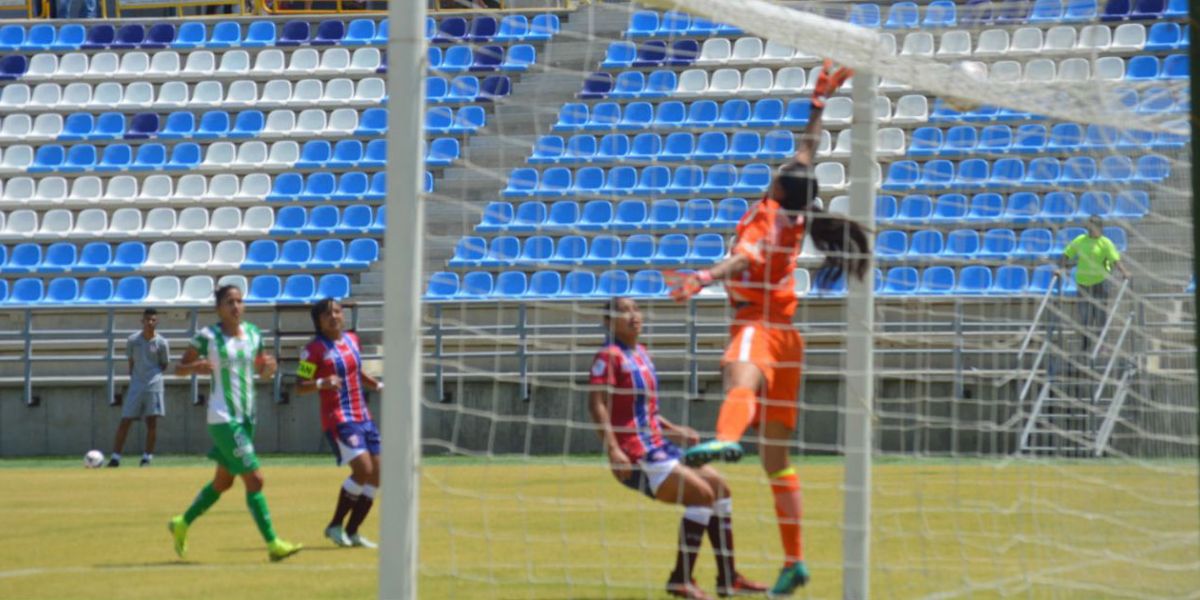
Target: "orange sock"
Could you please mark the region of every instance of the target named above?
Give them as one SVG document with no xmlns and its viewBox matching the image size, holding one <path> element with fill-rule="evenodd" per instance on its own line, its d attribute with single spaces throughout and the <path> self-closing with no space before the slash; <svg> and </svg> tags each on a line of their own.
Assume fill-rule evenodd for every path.
<svg viewBox="0 0 1200 600">
<path fill-rule="evenodd" d="M 774 473 L 770 474 L 770 482 L 775 502 L 775 507 L 782 545 L 785 552 L 785 564 L 790 565 L 803 559 L 802 546 L 801 523 L 802 508 L 800 482 L 794 468 L 789 467 Z"/>
<path fill-rule="evenodd" d="M 734 387 L 728 391 L 719 413 L 716 430 L 716 438 L 721 441 L 739 441 L 754 419 L 756 400 L 753 390 L 743 387 Z"/>
</svg>

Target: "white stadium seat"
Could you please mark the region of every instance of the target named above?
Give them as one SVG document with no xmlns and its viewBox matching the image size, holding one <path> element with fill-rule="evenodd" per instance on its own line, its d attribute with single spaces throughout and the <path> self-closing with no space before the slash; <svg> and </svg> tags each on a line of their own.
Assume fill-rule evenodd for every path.
<svg viewBox="0 0 1200 600">
<path fill-rule="evenodd" d="M 728 61 L 732 54 L 731 46 L 729 40 L 725 38 L 712 38 L 705 41 L 702 45 L 700 54 L 695 63 L 698 65 L 715 65 L 722 64 Z"/>
<path fill-rule="evenodd" d="M 183 244 L 180 254 L 180 259 L 177 266 L 188 268 L 207 268 L 212 260 L 213 256 L 213 248 L 211 242 L 204 240 L 192 240 Z"/>
<path fill-rule="evenodd" d="M 845 189 L 848 185 L 846 179 L 844 166 L 838 162 L 825 162 L 817 164 L 814 171 L 818 181 L 821 190 L 834 191 L 840 191 Z"/>
<path fill-rule="evenodd" d="M 203 77 L 212 75 L 215 70 L 215 58 L 212 52 L 204 50 L 189 52 L 182 74 L 186 76 L 193 77 Z"/>
<path fill-rule="evenodd" d="M 28 85 L 20 83 L 10 83 L 0 89 L 0 107 L 8 109 L 27 109 L 30 103 L 31 91 Z M 49 103 L 44 99 L 34 103 L 40 107 L 52 107 L 58 103 L 58 99 L 61 95 L 61 88 L 56 84 L 40 84 L 36 87 L 45 89 L 44 96 L 50 99 Z"/>
<path fill-rule="evenodd" d="M 328 75 L 341 74 L 348 70 L 350 66 L 350 54 L 348 50 L 344 48 L 331 48 L 322 52 L 320 63 L 315 73 Z"/>
<path fill-rule="evenodd" d="M 359 115 L 356 110 L 348 108 L 339 108 L 330 113 L 327 127 L 322 133 L 323 135 L 334 136 L 351 136 L 358 127 L 359 119 Z"/>
<path fill-rule="evenodd" d="M 286 106 L 290 100 L 292 95 L 292 83 L 288 80 L 277 80 L 269 80 L 262 88 L 262 94 L 259 101 L 260 108 L 265 108 Z"/>
<path fill-rule="evenodd" d="M 138 201 L 168 201 L 173 194 L 173 180 L 171 176 L 162 174 L 149 175 L 143 182 L 141 191 L 138 197 Z"/>
<path fill-rule="evenodd" d="M 359 105 L 375 105 L 382 102 L 386 95 L 384 80 L 377 77 L 369 77 L 359 81 L 355 87 L 355 91 L 352 103 Z"/>
<path fill-rule="evenodd" d="M 955 58 L 966 57 L 971 54 L 971 40 L 970 33 L 966 31 L 948 31 L 942 35 L 936 55 L 941 58 Z"/>
<path fill-rule="evenodd" d="M 218 70 L 216 75 L 229 77 L 245 75 L 249 73 L 250 69 L 250 59 L 248 53 L 243 50 L 234 50 L 225 52 L 222 56 Z"/>
<path fill-rule="evenodd" d="M 181 287 L 181 283 L 178 277 L 170 276 L 160 276 L 151 279 L 146 302 L 153 303 L 173 303 L 179 298 Z"/>
<path fill-rule="evenodd" d="M 36 187 L 36 183 L 32 178 L 26 177 L 18 177 L 8 180 L 4 185 L 2 197 L 5 203 L 26 203 L 35 197 Z"/>
<path fill-rule="evenodd" d="M 225 96 L 224 91 L 224 87 L 221 81 L 211 80 L 204 80 L 196 84 L 192 91 L 192 96 L 188 104 L 191 107 L 201 107 L 210 108 L 220 106 Z"/>
<path fill-rule="evenodd" d="M 119 68 L 119 58 L 116 53 L 108 52 L 99 52 L 91 57 L 86 75 L 91 78 L 100 80 L 109 79 L 117 73 Z"/>
<path fill-rule="evenodd" d="M 788 63 L 792 62 L 796 52 L 793 48 L 772 40 L 768 40 L 762 51 L 762 61 L 770 63 Z"/>
<path fill-rule="evenodd" d="M 207 179 L 202 175 L 192 173 L 184 175 L 178 179 L 173 196 L 173 200 L 199 200 L 205 195 L 207 187 Z"/>
<path fill-rule="evenodd" d="M 708 86 L 708 73 L 701 69 L 689 69 L 682 72 L 679 77 L 675 95 L 680 96 L 695 96 L 704 93 Z"/>
<path fill-rule="evenodd" d="M 152 84 L 146 81 L 137 81 L 128 84 L 124 89 L 124 93 L 121 101 L 119 107 L 123 109 L 130 109 L 147 108 L 153 105 L 154 101 L 154 89 Z"/>
<path fill-rule="evenodd" d="M 1112 41 L 1112 32 L 1109 27 L 1102 25 L 1087 25 L 1080 30 L 1076 47 L 1076 50 L 1085 51 L 1105 51 L 1110 48 Z"/>
<path fill-rule="evenodd" d="M 58 68 L 56 72 L 56 77 L 64 79 L 83 77 L 87 74 L 89 67 L 89 60 L 88 55 L 78 52 L 71 52 L 63 55 L 58 62 Z"/>
<path fill-rule="evenodd" d="M 906 137 L 903 129 L 891 127 L 892 128 L 882 128 L 877 130 L 876 152 L 878 156 L 887 157 L 897 157 L 905 155 L 906 145 Z"/>
<path fill-rule="evenodd" d="M 822 116 L 822 123 L 829 125 L 840 125 L 849 124 L 851 120 L 853 111 L 853 103 L 851 98 L 839 96 L 827 99 L 825 111 Z"/>
<path fill-rule="evenodd" d="M 209 223 L 209 216 L 208 209 L 196 206 L 192 206 L 183 209 L 178 215 L 178 221 L 176 225 L 174 233 L 184 235 L 193 235 L 201 233 L 208 229 Z"/>
<path fill-rule="evenodd" d="M 37 230 L 38 226 L 38 219 L 37 214 L 33 210 L 25 209 L 18 209 L 7 214 L 7 220 L 3 224 L 5 236 L 32 237 Z"/>
<path fill-rule="evenodd" d="M 778 71 L 775 77 L 775 81 L 772 90 L 775 93 L 788 94 L 798 94 L 806 88 L 806 73 L 804 69 L 800 67 L 784 67 Z"/>
<path fill-rule="evenodd" d="M 340 104 L 351 103 L 354 99 L 355 90 L 354 84 L 351 80 L 344 78 L 331 79 L 325 84 L 325 88 L 321 97 L 320 101 L 326 103 L 335 103 Z"/>
<path fill-rule="evenodd" d="M 199 166 L 200 169 L 205 170 L 219 171 L 229 169 L 235 162 L 237 149 L 233 143 L 221 141 L 213 143 L 207 147 L 203 160 Z"/>
<path fill-rule="evenodd" d="M 69 185 L 64 177 L 51 176 L 40 179 L 37 183 L 37 189 L 31 200 L 40 203 L 62 203 L 67 199 Z M 8 182 L 9 188 L 21 178 L 14 178 Z"/>
<path fill-rule="evenodd" d="M 902 96 L 897 102 L 895 108 L 895 112 L 891 120 L 894 124 L 908 124 L 923 123 L 928 121 L 928 99 L 923 95 L 918 95 L 915 94 Z"/>
<path fill-rule="evenodd" d="M 297 142 L 293 141 L 281 141 L 272 143 L 267 159 L 264 164 L 270 167 L 291 167 L 299 158 L 299 146 Z"/>
<path fill-rule="evenodd" d="M 259 137 L 266 138 L 290 136 L 296 125 L 296 115 L 294 111 L 286 109 L 272 110 L 267 114 L 263 130 L 259 133 Z"/>
<path fill-rule="evenodd" d="M 128 52 L 121 55 L 120 66 L 116 74 L 123 78 L 133 78 L 145 76 L 150 66 L 150 56 L 144 52 Z"/>
<path fill-rule="evenodd" d="M 226 206 L 222 206 L 213 210 L 210 221 L 209 230 L 211 233 L 224 236 L 239 229 L 241 225 L 241 211 L 236 207 Z M 218 258 L 222 256 L 221 249 L 223 244 L 229 242 L 242 243 L 231 240 L 223 240 L 216 246 L 216 255 Z M 240 259 L 236 262 L 240 263 Z"/>
<path fill-rule="evenodd" d="M 285 60 L 282 51 L 278 49 L 272 48 L 261 50 L 256 56 L 254 66 L 250 72 L 252 75 L 263 76 L 281 75 L 285 68 Z"/>
<path fill-rule="evenodd" d="M 169 235 L 173 232 L 176 226 L 176 214 L 174 210 L 170 208 L 153 208 L 145 215 L 145 222 L 143 226 L 143 232 L 148 234 Z"/>
<path fill-rule="evenodd" d="M 252 107 L 257 103 L 258 97 L 258 87 L 256 82 L 249 80 L 238 80 L 231 83 L 226 96 L 225 103 L 228 107 Z"/>
<path fill-rule="evenodd" d="M 227 285 L 231 285 L 245 292 L 248 288 L 247 278 L 242 275 L 231 274 L 222 276 L 218 279 L 216 284 L 217 288 L 224 287 Z"/>
<path fill-rule="evenodd" d="M 1075 81 L 1073 82 L 1087 81 L 1091 78 L 1092 64 L 1087 58 L 1076 58 L 1064 59 L 1058 66 L 1057 77 L 1059 81 Z"/>
<path fill-rule="evenodd" d="M 109 227 L 105 233 L 110 236 L 121 236 L 130 237 L 138 235 L 142 228 L 142 212 L 134 208 L 122 208 L 114 211 Z"/>
<path fill-rule="evenodd" d="M 23 140 L 29 137 L 32 131 L 33 121 L 28 114 L 20 113 L 14 113 L 4 117 L 2 125 L 0 125 L 0 138 L 15 141 Z"/>
<path fill-rule="evenodd" d="M 1119 81 L 1125 78 L 1125 61 L 1121 57 L 1111 56 L 1097 58 L 1093 65 L 1092 79 L 1106 81 Z"/>
<path fill-rule="evenodd" d="M 1019 82 L 1022 77 L 1022 72 L 1021 63 L 1010 60 L 994 62 L 990 68 L 989 77 L 989 81 L 995 82 L 1006 83 Z"/>
<path fill-rule="evenodd" d="M 297 82 L 294 87 L 292 96 L 290 100 L 290 105 L 302 106 L 307 105 L 314 105 L 321 101 L 324 91 L 324 82 L 318 79 L 304 79 Z"/>
<path fill-rule="evenodd" d="M 1113 37 L 1110 49 L 1114 51 L 1135 51 L 1142 50 L 1146 42 L 1146 31 L 1144 26 L 1140 24 L 1130 23 L 1126 23 L 1117 27 L 1113 33 Z"/>
<path fill-rule="evenodd" d="M 302 136 L 314 136 L 321 135 L 327 127 L 327 116 L 324 110 L 318 109 L 307 109 L 300 112 L 297 118 L 294 134 Z"/>
<path fill-rule="evenodd" d="M 88 108 L 97 112 L 105 110 L 109 110 L 113 107 L 121 104 L 124 98 L 124 86 L 120 83 L 112 81 L 105 81 L 96 85 L 91 91 L 91 99 L 88 104 Z M 69 84 L 69 88 L 74 84 Z"/>
<path fill-rule="evenodd" d="M 729 68 L 715 70 L 711 77 L 708 88 L 705 92 L 709 95 L 732 95 L 736 94 L 740 91 L 742 82 L 741 71 Z"/>
<path fill-rule="evenodd" d="M 985 57 L 1002 56 L 1008 51 L 1010 43 L 1010 37 L 1007 30 L 999 29 L 989 29 L 981 32 L 977 38 L 975 54 L 978 57 Z"/>
<path fill-rule="evenodd" d="M 206 275 L 190 276 L 183 282 L 181 292 L 176 302 L 182 303 L 197 304 L 207 304 L 213 302 L 214 286 L 213 277 Z"/>
<path fill-rule="evenodd" d="M 1053 81 L 1056 77 L 1056 64 L 1052 59 L 1038 58 L 1030 61 L 1026 63 L 1024 71 L 1024 81 L 1029 82 L 1048 82 Z"/>
<path fill-rule="evenodd" d="M 73 179 L 69 199 L 74 202 L 99 202 L 103 193 L 103 187 L 101 179 L 95 176 L 84 176 Z"/>
<path fill-rule="evenodd" d="M 57 102 L 57 106 L 61 108 L 72 108 L 81 109 L 90 105 L 92 101 L 92 87 L 90 83 L 74 82 L 65 86 L 62 90 L 62 98 Z M 121 99 L 117 96 L 109 105 L 114 105 Z"/>
<path fill-rule="evenodd" d="M 905 36 L 900 52 L 901 56 L 913 56 L 932 57 L 934 54 L 934 40 L 932 34 L 925 32 L 914 32 Z"/>
<path fill-rule="evenodd" d="M 1048 30 L 1045 35 L 1043 50 L 1047 52 L 1062 53 L 1073 51 L 1077 43 L 1077 37 L 1076 28 L 1069 26 L 1057 26 Z"/>
<path fill-rule="evenodd" d="M 264 233 L 268 231 L 273 227 L 274 221 L 274 212 L 270 207 L 264 206 L 252 206 L 243 213 L 241 231 L 251 233 Z"/>
<path fill-rule="evenodd" d="M 294 51 L 291 55 L 289 63 L 286 70 L 289 75 L 295 76 L 311 74 L 315 72 L 319 65 L 319 57 L 317 51 L 312 48 L 301 48 Z"/>
<path fill-rule="evenodd" d="M 731 62 L 748 63 L 753 63 L 759 61 L 763 56 L 764 49 L 763 42 L 759 37 L 743 37 L 736 40 L 733 45 L 732 51 Z"/>
<path fill-rule="evenodd" d="M 346 72 L 355 73 L 375 73 L 381 64 L 381 54 L 378 48 L 363 47 L 356 49 L 351 57 L 350 64 Z"/>
<path fill-rule="evenodd" d="M 171 241 L 157 241 L 150 244 L 147 253 L 147 260 L 141 265 L 141 269 L 149 271 L 171 270 L 179 260 L 179 246 L 177 242 Z"/>
<path fill-rule="evenodd" d="M 204 202 L 220 203 L 232 201 L 237 195 L 239 183 L 237 175 L 230 173 L 221 173 L 209 179 L 206 192 L 199 197 Z"/>
<path fill-rule="evenodd" d="M 1010 47 L 1007 52 L 1008 55 L 1028 55 L 1037 54 L 1041 52 L 1044 42 L 1042 30 L 1035 27 L 1024 27 L 1016 30 L 1013 34 Z"/>
<path fill-rule="evenodd" d="M 765 94 L 770 92 L 774 84 L 774 74 L 770 69 L 763 67 L 755 67 L 746 71 L 742 81 L 742 85 L 739 91 L 742 94 Z"/>
<path fill-rule="evenodd" d="M 108 180 L 108 184 L 105 193 L 100 200 L 107 202 L 130 202 L 136 199 L 138 192 L 138 180 L 132 176 L 126 175 L 120 175 Z"/>
<path fill-rule="evenodd" d="M 47 79 L 55 77 L 59 67 L 59 61 L 57 55 L 50 53 L 40 53 L 34 55 L 30 60 L 27 71 L 22 77 L 24 80 Z"/>
<path fill-rule="evenodd" d="M 154 77 L 172 77 L 178 75 L 181 69 L 181 60 L 179 54 L 173 51 L 159 51 L 154 54 L 149 67 L 148 74 Z"/>
<path fill-rule="evenodd" d="M 239 147 L 237 157 L 233 164 L 234 168 L 245 170 L 251 170 L 262 167 L 268 162 L 268 148 L 264 141 L 251 141 L 242 143 Z"/>
<path fill-rule="evenodd" d="M 190 96 L 187 84 L 181 81 L 169 81 L 162 84 L 158 91 L 158 95 L 155 102 L 156 108 L 167 109 L 183 108 L 188 104 Z"/>
<path fill-rule="evenodd" d="M 61 238 L 70 235 L 74 226 L 74 215 L 71 210 L 61 209 L 52 209 L 42 214 L 36 237 L 43 238 Z M 80 219 L 81 225 L 90 225 L 97 220 L 97 213 L 100 218 L 105 218 L 106 214 L 102 209 L 87 209 L 80 212 Z M 81 226 L 74 233 L 81 235 L 90 235 L 94 232 Z"/>
<path fill-rule="evenodd" d="M 241 178 L 240 186 L 234 200 L 243 201 L 254 201 L 261 200 L 269 194 L 272 188 L 272 181 L 270 175 L 263 173 L 251 173 Z"/>
</svg>

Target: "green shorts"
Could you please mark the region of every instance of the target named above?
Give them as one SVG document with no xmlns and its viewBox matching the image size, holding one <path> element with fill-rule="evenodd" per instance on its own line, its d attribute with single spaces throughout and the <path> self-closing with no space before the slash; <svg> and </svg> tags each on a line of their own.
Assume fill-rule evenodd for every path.
<svg viewBox="0 0 1200 600">
<path fill-rule="evenodd" d="M 252 472 L 259 469 L 259 462 L 255 453 L 253 443 L 254 423 L 247 423 L 232 422 L 228 423 L 208 424 L 208 430 L 215 446 L 206 455 L 234 475 Z"/>
</svg>

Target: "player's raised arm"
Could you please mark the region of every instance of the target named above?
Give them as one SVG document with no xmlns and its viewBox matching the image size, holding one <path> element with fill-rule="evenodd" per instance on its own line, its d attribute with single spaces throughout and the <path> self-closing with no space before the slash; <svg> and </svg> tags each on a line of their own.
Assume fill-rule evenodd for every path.
<svg viewBox="0 0 1200 600">
<path fill-rule="evenodd" d="M 808 124 L 802 134 L 793 161 L 807 167 L 812 167 L 821 138 L 823 110 L 827 99 L 843 85 L 845 81 L 853 75 L 853 71 L 845 66 L 834 70 L 831 61 L 826 59 L 817 79 L 811 99 L 811 105 Z"/>
</svg>

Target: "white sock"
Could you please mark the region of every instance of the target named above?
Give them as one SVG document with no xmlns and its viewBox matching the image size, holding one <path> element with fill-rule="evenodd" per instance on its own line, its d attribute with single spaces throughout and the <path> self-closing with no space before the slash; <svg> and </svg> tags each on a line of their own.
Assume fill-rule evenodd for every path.
<svg viewBox="0 0 1200 600">
<path fill-rule="evenodd" d="M 685 509 L 684 515 L 684 519 L 703 525 L 707 525 L 711 519 L 713 512 L 712 508 L 700 506 L 690 506 Z"/>
<path fill-rule="evenodd" d="M 352 496 L 358 496 L 363 493 L 364 487 L 353 480 L 352 478 L 348 477 L 344 482 L 342 486 L 344 490 Z"/>
<path fill-rule="evenodd" d="M 152 454 L 148 453 L 143 453 L 142 457 L 143 459 L 148 461 L 152 460 L 153 456 Z"/>
<path fill-rule="evenodd" d="M 716 501 L 714 505 L 714 512 L 717 517 L 728 517 L 732 515 L 732 498 L 723 498 Z"/>
</svg>

